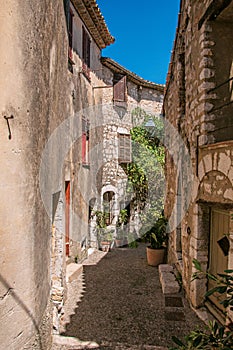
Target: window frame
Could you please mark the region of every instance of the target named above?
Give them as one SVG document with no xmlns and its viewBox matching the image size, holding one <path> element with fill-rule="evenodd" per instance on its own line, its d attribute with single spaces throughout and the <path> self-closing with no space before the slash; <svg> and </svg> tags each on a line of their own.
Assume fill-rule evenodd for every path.
<svg viewBox="0 0 233 350">
<path fill-rule="evenodd" d="M 118 74 L 115 73 L 113 79 L 113 100 L 114 104 L 122 104 L 124 105 L 127 101 L 127 77 L 126 75 Z"/>
<path fill-rule="evenodd" d="M 89 152 L 90 146 L 90 121 L 86 118 L 83 115 L 82 120 L 82 165 L 84 165 L 89 166 L 90 164 Z"/>
<path fill-rule="evenodd" d="M 122 133 L 118 133 L 118 161 L 120 164 L 123 163 L 127 164 L 132 162 L 132 155 L 131 136 L 130 134 Z M 123 146 L 122 144 L 123 142 Z"/>
<path fill-rule="evenodd" d="M 74 64 L 73 59 L 73 22 L 74 14 L 70 6 L 69 8 L 68 25 L 67 27 L 68 31 L 68 55 L 69 61 L 73 64 Z"/>
<path fill-rule="evenodd" d="M 89 81 L 91 79 L 90 74 L 91 56 L 91 40 L 90 36 L 84 26 L 82 26 L 82 71 L 83 73 Z"/>
</svg>

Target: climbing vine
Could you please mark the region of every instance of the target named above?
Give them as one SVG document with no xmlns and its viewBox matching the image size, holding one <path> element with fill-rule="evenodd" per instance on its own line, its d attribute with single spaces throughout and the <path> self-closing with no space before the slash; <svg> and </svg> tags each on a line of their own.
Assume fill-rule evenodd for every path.
<svg viewBox="0 0 233 350">
<path fill-rule="evenodd" d="M 164 126 L 162 118 L 160 118 L 144 114 L 144 120 L 142 124 L 131 129 L 132 151 L 132 163 L 128 164 L 126 169 L 129 183 L 128 190 L 133 193 L 133 198 L 140 214 L 140 218 L 144 232 L 151 227 L 151 224 L 155 222 L 161 214 L 163 209 L 164 197 L 164 174 L 165 154 L 164 147 L 162 143 L 164 131 Z M 153 130 L 148 130 L 146 124 L 150 118 L 154 123 Z"/>
</svg>

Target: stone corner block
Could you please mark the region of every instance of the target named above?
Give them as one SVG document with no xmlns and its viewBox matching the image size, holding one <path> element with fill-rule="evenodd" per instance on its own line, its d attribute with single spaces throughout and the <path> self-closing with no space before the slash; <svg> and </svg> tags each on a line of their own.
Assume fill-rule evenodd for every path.
<svg viewBox="0 0 233 350">
<path fill-rule="evenodd" d="M 76 279 L 82 274 L 83 270 L 83 265 L 81 264 L 71 263 L 67 265 L 66 270 L 66 281 L 69 283 Z"/>
<path fill-rule="evenodd" d="M 58 335 L 53 335 L 53 348 L 51 349 L 58 349 L 63 349 L 63 348 L 71 350 L 72 349 L 76 350 L 81 349 L 95 349 L 99 347 L 100 346 L 96 343 L 91 341 L 90 342 L 86 341 L 82 341 L 77 338 L 73 337 L 69 337 Z"/>
<path fill-rule="evenodd" d="M 180 287 L 178 281 L 177 281 L 175 276 L 173 267 L 171 265 L 165 264 L 161 264 L 163 265 L 159 265 L 159 276 L 163 294 L 175 294 L 179 293 L 180 289 Z"/>
</svg>

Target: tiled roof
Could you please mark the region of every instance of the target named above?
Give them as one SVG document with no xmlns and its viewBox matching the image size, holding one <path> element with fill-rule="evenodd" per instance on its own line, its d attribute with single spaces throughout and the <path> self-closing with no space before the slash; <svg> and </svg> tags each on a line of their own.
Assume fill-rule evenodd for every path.
<svg viewBox="0 0 233 350">
<path fill-rule="evenodd" d="M 110 58 L 105 57 L 101 57 L 101 60 L 102 64 L 109 68 L 111 70 L 117 73 L 126 75 L 128 79 L 135 83 L 136 84 L 141 86 L 146 87 L 153 89 L 160 90 L 158 91 L 164 92 L 164 88 L 165 86 L 161 84 L 157 84 L 153 82 L 146 80 L 140 77 L 134 73 L 128 70 Z"/>
<path fill-rule="evenodd" d="M 99 48 L 102 49 L 111 44 L 115 41 L 114 37 L 110 33 L 106 24 L 103 16 L 95 0 L 71 0 L 71 1 L 88 29 L 92 37 L 95 41 Z"/>
</svg>

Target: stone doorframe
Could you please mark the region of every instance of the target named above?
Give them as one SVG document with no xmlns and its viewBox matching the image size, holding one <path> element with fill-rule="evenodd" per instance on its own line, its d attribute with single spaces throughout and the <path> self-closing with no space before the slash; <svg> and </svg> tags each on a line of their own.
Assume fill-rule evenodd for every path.
<svg viewBox="0 0 233 350">
<path fill-rule="evenodd" d="M 193 194 L 194 202 L 192 206 L 192 233 L 190 239 L 190 264 L 192 264 L 192 259 L 195 258 L 202 264 L 203 270 L 207 270 L 208 266 L 209 252 L 210 218 L 211 212 L 211 208 L 216 208 L 228 210 L 232 216 L 233 210 L 233 167 L 231 161 L 233 154 L 233 141 L 228 141 L 204 146 L 200 147 L 199 152 L 198 176 L 195 181 Z M 204 300 L 204 296 L 207 290 L 207 278 L 203 278 L 190 283 L 190 297 L 192 304 L 196 307 L 203 305 Z M 233 268 L 233 220 L 230 220 L 230 236 L 229 234 L 230 247 L 228 265 L 229 270 Z M 196 271 L 193 265 L 190 269 L 190 275 Z M 232 318 L 233 315 L 227 314 Z"/>
<path fill-rule="evenodd" d="M 115 186 L 109 185 L 107 185 L 103 187 L 101 191 L 101 210 L 103 210 L 103 198 L 105 193 L 108 192 L 113 192 L 114 194 L 113 214 L 113 221 L 112 223 L 113 225 L 116 224 L 118 217 L 119 212 L 118 203 L 118 195 L 117 188 Z"/>
</svg>

